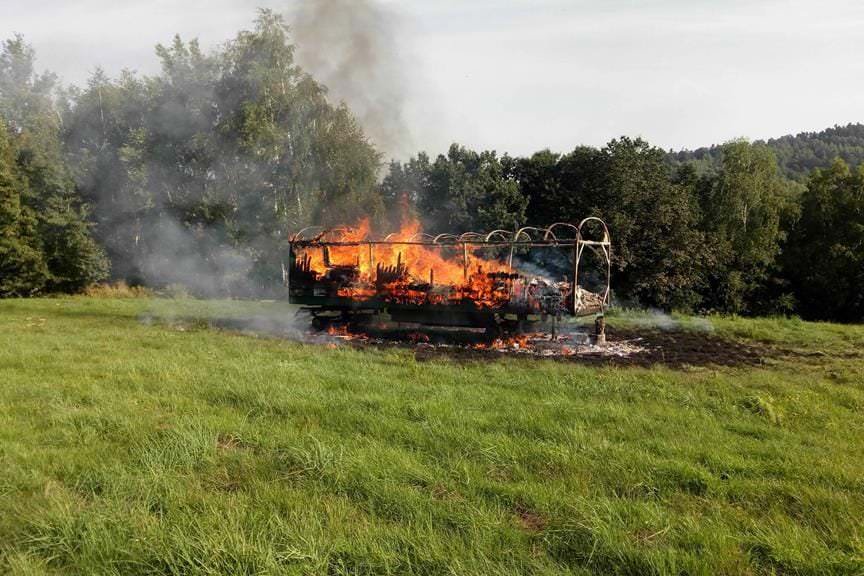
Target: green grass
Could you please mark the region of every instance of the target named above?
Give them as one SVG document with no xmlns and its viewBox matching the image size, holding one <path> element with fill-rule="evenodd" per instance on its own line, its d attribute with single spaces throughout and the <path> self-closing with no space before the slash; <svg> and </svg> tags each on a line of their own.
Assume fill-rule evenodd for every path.
<svg viewBox="0 0 864 576">
<path fill-rule="evenodd" d="M 685 369 L 604 367 L 516 359 L 477 363 L 417 362 L 410 351 L 332 349 L 145 319 L 195 315 L 287 314 L 283 305 L 71 298 L 0 301 L 0 574 L 864 574 L 864 362 L 864 328 L 783 320 L 709 319 L 715 334 L 821 354 L 776 360 L 759 367 Z M 639 321 L 633 314 L 610 318 L 611 324 Z"/>
</svg>

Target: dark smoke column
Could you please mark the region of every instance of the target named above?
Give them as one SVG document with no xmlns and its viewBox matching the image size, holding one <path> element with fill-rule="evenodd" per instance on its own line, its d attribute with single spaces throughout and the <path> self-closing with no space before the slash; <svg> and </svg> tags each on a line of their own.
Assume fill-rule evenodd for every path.
<svg viewBox="0 0 864 576">
<path fill-rule="evenodd" d="M 344 102 L 358 119 L 367 135 L 386 158 L 397 156 L 411 147 L 411 139 L 403 115 L 407 84 L 396 40 L 396 17 L 384 7 L 370 0 L 301 0 L 293 16 L 292 31 L 296 46 L 296 62 L 329 89 L 329 94 L 334 103 Z"/>
</svg>

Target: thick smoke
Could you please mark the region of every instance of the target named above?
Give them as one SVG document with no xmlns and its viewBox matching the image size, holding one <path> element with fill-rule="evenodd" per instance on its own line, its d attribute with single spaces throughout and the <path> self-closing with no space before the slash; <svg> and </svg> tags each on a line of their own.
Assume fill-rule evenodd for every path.
<svg viewBox="0 0 864 576">
<path fill-rule="evenodd" d="M 199 234 L 168 216 L 162 216 L 153 228 L 147 251 L 139 255 L 138 265 L 148 285 L 175 285 L 182 286 L 197 296 L 212 298 L 229 294 L 246 295 L 255 293 L 256 288 L 248 278 L 253 262 L 246 253 L 217 242 L 204 233 Z"/>
<path fill-rule="evenodd" d="M 397 22 L 395 15 L 373 0 L 302 0 L 293 17 L 292 30 L 296 45 L 295 56 L 298 64 L 320 82 L 327 86 L 334 101 L 345 103 L 359 120 L 366 134 L 387 157 L 397 157 L 411 146 L 411 136 L 404 118 L 404 109 L 408 84 L 405 74 L 405 66 L 397 46 L 405 46 L 396 40 Z"/>
<path fill-rule="evenodd" d="M 651 308 L 647 309 L 640 309 L 637 304 L 629 312 L 625 312 L 626 323 L 641 328 L 651 328 L 666 331 L 679 331 L 686 330 L 704 332 L 713 332 L 714 327 L 710 319 L 698 317 L 687 317 L 683 316 L 675 317 L 663 311 Z"/>
</svg>

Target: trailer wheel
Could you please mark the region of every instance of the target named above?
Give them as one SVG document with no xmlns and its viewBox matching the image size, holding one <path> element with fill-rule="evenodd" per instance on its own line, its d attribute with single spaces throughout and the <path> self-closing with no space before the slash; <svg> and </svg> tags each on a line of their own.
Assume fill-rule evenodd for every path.
<svg viewBox="0 0 864 576">
<path fill-rule="evenodd" d="M 319 316 L 317 315 L 312 315 L 311 325 L 312 329 L 316 331 L 321 331 L 325 330 L 328 323 Z"/>
</svg>

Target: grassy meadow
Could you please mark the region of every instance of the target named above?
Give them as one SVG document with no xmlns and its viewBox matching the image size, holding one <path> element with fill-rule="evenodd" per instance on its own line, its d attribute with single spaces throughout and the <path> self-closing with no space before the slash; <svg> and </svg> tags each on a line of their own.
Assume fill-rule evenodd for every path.
<svg viewBox="0 0 864 576">
<path fill-rule="evenodd" d="M 330 347 L 209 329 L 206 322 L 174 322 L 174 317 L 291 313 L 283 305 L 79 297 L 0 301 L 0 574 L 864 574 L 864 328 L 778 319 L 676 319 L 674 330 L 712 330 L 716 336 L 777 351 L 758 365 L 642 367 L 509 358 L 484 361 L 418 360 L 409 349 Z M 609 318 L 610 326 L 638 326 L 648 320 L 632 314 Z"/>
</svg>

